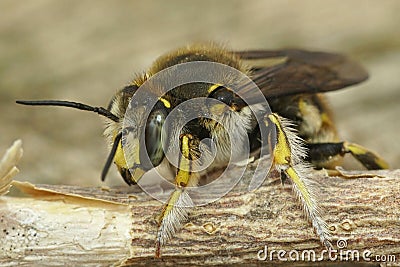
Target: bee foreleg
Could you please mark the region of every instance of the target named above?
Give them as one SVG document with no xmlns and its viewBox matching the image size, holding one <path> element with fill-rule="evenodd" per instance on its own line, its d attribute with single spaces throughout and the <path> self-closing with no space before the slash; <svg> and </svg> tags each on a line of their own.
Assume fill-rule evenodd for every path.
<svg viewBox="0 0 400 267">
<path fill-rule="evenodd" d="M 376 169 L 386 169 L 390 167 L 385 160 L 375 153 L 357 144 L 346 142 L 338 142 L 336 143 L 314 143 L 306 144 L 309 150 L 307 159 L 311 162 L 317 167 L 322 167 L 329 166 L 329 162 L 334 158 L 338 156 L 342 156 L 347 153 L 349 153 L 361 163 L 369 170 Z"/>
<path fill-rule="evenodd" d="M 322 219 L 315 195 L 315 189 L 314 182 L 308 179 L 307 175 L 311 169 L 310 165 L 304 162 L 307 150 L 304 145 L 304 141 L 299 137 L 293 128 L 293 124 L 288 120 L 279 116 L 279 115 L 273 113 L 265 116 L 265 122 L 267 127 L 271 125 L 274 126 L 276 135 L 272 141 L 270 135 L 270 144 L 272 142 L 272 149 L 273 159 L 272 166 L 270 171 L 278 171 L 286 176 L 292 183 L 293 189 L 301 203 L 304 211 L 311 222 L 322 243 L 328 248 L 332 247 L 330 240 L 330 236 L 326 222 Z"/>
<path fill-rule="evenodd" d="M 163 208 L 158 220 L 159 225 L 156 242 L 156 257 L 161 257 L 161 247 L 181 228 L 183 223 L 187 218 L 190 210 L 194 205 L 192 200 L 186 190 L 187 185 L 191 186 L 197 184 L 198 178 L 198 173 L 192 172 L 193 168 L 193 160 L 196 156 L 197 146 L 198 143 L 196 138 L 189 134 L 183 134 L 180 138 L 180 146 L 181 154 L 180 154 L 177 172 L 175 179 L 175 188 L 168 201 Z"/>
</svg>

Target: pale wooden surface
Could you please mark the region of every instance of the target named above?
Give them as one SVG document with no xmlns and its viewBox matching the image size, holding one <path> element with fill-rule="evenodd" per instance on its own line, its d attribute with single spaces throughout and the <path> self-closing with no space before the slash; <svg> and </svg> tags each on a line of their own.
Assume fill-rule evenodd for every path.
<svg viewBox="0 0 400 267">
<path fill-rule="evenodd" d="M 168 265 L 185 264 L 189 265 L 200 264 L 216 265 L 227 264 L 259 264 L 258 257 L 267 246 L 269 251 L 284 250 L 288 253 L 295 249 L 298 254 L 311 248 L 317 256 L 323 248 L 303 216 L 288 185 L 282 186 L 279 178 L 269 177 L 260 188 L 251 192 L 246 189 L 253 176 L 256 163 L 265 168 L 270 163 L 265 158 L 249 163 L 243 177 L 234 189 L 224 197 L 207 205 L 195 208 L 184 227 L 163 249 L 163 259 L 154 259 L 154 243 L 157 227 L 155 219 L 162 205 L 137 187 L 103 188 L 70 186 L 34 185 L 27 182 L 20 182 L 11 180 L 18 171 L 17 166 L 22 154 L 22 143 L 18 140 L 7 151 L 0 162 L 0 239 L 0 265 L 75 265 L 79 266 L 146 265 L 154 263 Z M 362 256 L 367 249 L 372 260 L 374 256 L 400 257 L 399 170 L 391 171 L 337 172 L 341 177 L 328 177 L 324 171 L 313 171 L 310 175 L 319 184 L 318 189 L 319 202 L 335 241 L 340 240 L 347 244 L 337 243 L 335 248 L 340 250 L 339 255 L 348 250 L 356 250 Z M 27 195 L 23 198 L 6 196 L 11 184 Z M 206 198 L 219 187 L 225 188 L 231 181 L 225 179 L 225 183 L 215 185 L 201 197 Z M 149 189 L 162 195 L 167 194 L 161 185 L 154 185 Z M 276 256 L 267 255 L 268 263 L 273 264 L 283 263 Z M 228 170 L 227 177 L 235 177 L 239 167 Z M 298 264 L 310 264 L 299 260 Z M 333 264 L 338 261 L 326 261 Z"/>
<path fill-rule="evenodd" d="M 62 264 L 86 265 L 139 264 L 161 263 L 166 265 L 183 264 L 205 264 L 260 263 L 257 259 L 257 252 L 267 245 L 269 250 L 294 250 L 313 249 L 318 254 L 323 249 L 309 223 L 305 220 L 289 185 L 282 186 L 279 180 L 270 179 L 260 188 L 254 192 L 247 192 L 243 189 L 250 170 L 244 177 L 244 181 L 235 190 L 216 202 L 194 209 L 184 229 L 163 248 L 162 259 L 154 259 L 154 248 L 157 225 L 155 219 L 161 208 L 161 203 L 151 199 L 138 188 L 120 188 L 110 189 L 39 185 L 36 188 L 26 183 L 14 182 L 14 186 L 29 194 L 30 198 L 2 197 L 0 231 L 2 241 L 0 263 L 37 264 L 45 263 L 49 265 Z M 400 177 L 400 170 L 394 171 L 368 172 L 369 178 L 347 179 L 336 177 L 325 177 L 321 171 L 312 177 L 320 183 L 320 204 L 334 237 L 334 244 L 337 238 L 347 240 L 347 250 L 357 250 L 361 253 L 366 249 L 371 250 L 374 255 L 394 255 L 400 260 L 400 189 L 398 181 Z M 275 254 L 274 263 L 280 263 Z"/>
</svg>

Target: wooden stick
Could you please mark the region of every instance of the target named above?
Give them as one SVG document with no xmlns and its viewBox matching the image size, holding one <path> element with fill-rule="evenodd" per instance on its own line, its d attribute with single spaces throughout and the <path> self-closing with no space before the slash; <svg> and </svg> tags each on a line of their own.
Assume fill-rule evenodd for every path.
<svg viewBox="0 0 400 267">
<path fill-rule="evenodd" d="M 305 219 L 298 203 L 291 190 L 291 185 L 282 185 L 279 179 L 268 178 L 260 188 L 253 192 L 247 192 L 248 180 L 257 161 L 249 165 L 242 182 L 224 197 L 213 203 L 195 208 L 184 228 L 163 248 L 161 260 L 154 258 L 154 249 L 157 226 L 155 218 L 161 210 L 162 204 L 146 195 L 137 187 L 128 187 L 108 189 L 65 186 L 34 185 L 14 181 L 13 185 L 30 196 L 25 198 L 2 196 L 0 202 L 0 233 L 1 237 L 0 264 L 59 265 L 137 265 L 160 264 L 168 265 L 181 264 L 193 265 L 204 264 L 234 264 L 285 263 L 278 258 L 278 251 L 282 250 L 280 257 L 289 261 L 298 257 L 297 264 L 307 264 L 308 258 L 300 258 L 306 249 L 316 253 L 316 261 L 323 249 L 309 222 Z M 400 262 L 400 170 L 374 172 L 354 172 L 342 173 L 341 177 L 327 177 L 323 171 L 313 173 L 311 177 L 319 183 L 319 195 L 320 205 L 334 237 L 333 244 L 336 249 L 339 244 L 340 252 L 331 254 L 337 261 L 331 261 L 326 253 L 324 263 L 336 264 L 346 258 L 339 256 L 351 252 L 349 258 L 359 262 L 373 261 L 377 258 Z M 358 261 L 354 251 L 359 253 Z M 162 191 L 160 186 L 153 189 Z M 339 238 L 341 243 L 335 244 Z M 265 256 L 265 261 L 259 260 Z"/>
</svg>

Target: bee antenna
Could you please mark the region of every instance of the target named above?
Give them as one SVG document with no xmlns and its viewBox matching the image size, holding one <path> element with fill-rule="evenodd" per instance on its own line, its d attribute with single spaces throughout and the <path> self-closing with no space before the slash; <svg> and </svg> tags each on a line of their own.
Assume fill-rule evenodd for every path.
<svg viewBox="0 0 400 267">
<path fill-rule="evenodd" d="M 69 107 L 81 110 L 87 111 L 91 111 L 103 116 L 113 121 L 118 122 L 119 118 L 108 110 L 102 107 L 94 107 L 81 103 L 68 101 L 52 100 L 45 100 L 31 101 L 17 100 L 16 103 L 19 104 L 25 105 L 40 106 L 60 106 Z"/>
<path fill-rule="evenodd" d="M 114 140 L 113 145 L 109 154 L 106 162 L 103 168 L 101 176 L 101 181 L 105 181 L 106 176 L 111 165 L 114 159 L 119 143 L 122 137 L 122 132 L 116 136 Z"/>
</svg>

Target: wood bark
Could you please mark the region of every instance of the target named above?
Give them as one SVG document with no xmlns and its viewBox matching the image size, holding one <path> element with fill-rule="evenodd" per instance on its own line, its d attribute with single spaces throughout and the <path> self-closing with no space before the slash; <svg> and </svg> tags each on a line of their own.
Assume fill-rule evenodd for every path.
<svg viewBox="0 0 400 267">
<path fill-rule="evenodd" d="M 28 197 L 18 197 L 2 196 L 0 205 L 1 265 L 27 264 L 32 265 L 136 265 L 159 264 L 167 265 L 184 264 L 192 265 L 203 264 L 269 264 L 286 263 L 278 258 L 278 250 L 287 251 L 281 258 L 301 264 L 309 265 L 308 257 L 300 258 L 304 250 L 314 250 L 317 262 L 323 248 L 309 223 L 304 216 L 289 184 L 282 185 L 278 178 L 268 178 L 258 190 L 248 192 L 246 182 L 241 182 L 223 198 L 204 206 L 194 208 L 188 220 L 181 231 L 163 247 L 161 260 L 154 257 L 154 248 L 157 229 L 156 217 L 160 212 L 162 204 L 146 195 L 138 187 L 108 188 L 86 188 L 71 186 L 34 185 L 14 181 L 13 185 L 26 193 Z M 359 251 L 359 260 L 351 255 L 356 262 L 376 261 L 376 256 L 385 257 L 389 261 L 400 260 L 400 191 L 399 186 L 400 170 L 372 172 L 349 172 L 337 177 L 328 177 L 324 171 L 314 172 L 311 177 L 318 182 L 318 197 L 320 205 L 333 236 L 334 247 L 340 251 L 331 255 L 338 258 L 332 262 L 326 253 L 323 264 L 344 261 L 339 255 L 355 250 Z M 252 174 L 252 163 L 247 169 L 243 181 Z M 268 250 L 267 259 L 260 261 L 257 256 L 265 257 L 264 248 Z"/>
</svg>

